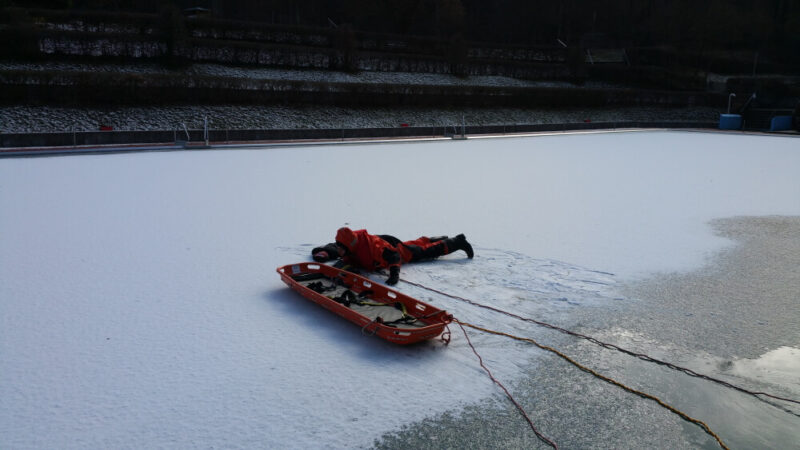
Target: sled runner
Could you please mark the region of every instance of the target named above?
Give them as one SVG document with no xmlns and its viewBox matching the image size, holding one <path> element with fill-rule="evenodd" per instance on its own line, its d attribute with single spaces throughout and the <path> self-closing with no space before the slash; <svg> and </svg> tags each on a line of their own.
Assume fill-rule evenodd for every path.
<svg viewBox="0 0 800 450">
<path fill-rule="evenodd" d="M 410 344 L 440 336 L 453 317 L 445 311 L 420 301 L 363 277 L 328 265 L 315 263 L 298 263 L 279 267 L 277 271 L 288 286 L 310 300 L 362 327 L 362 333 L 374 335 L 398 344 Z"/>
</svg>

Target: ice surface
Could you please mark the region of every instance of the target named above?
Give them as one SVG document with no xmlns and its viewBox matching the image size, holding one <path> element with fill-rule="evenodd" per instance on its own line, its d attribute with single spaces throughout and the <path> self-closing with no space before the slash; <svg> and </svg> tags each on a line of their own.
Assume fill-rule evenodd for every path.
<svg viewBox="0 0 800 450">
<path fill-rule="evenodd" d="M 342 224 L 411 239 L 420 235 L 465 233 L 477 249 L 474 261 L 455 253 L 440 261 L 404 267 L 401 277 L 548 321 L 569 323 L 570 311 L 615 304 L 614 283 L 655 272 L 692 270 L 729 242 L 713 235 L 707 224 L 712 218 L 736 215 L 800 214 L 800 157 L 796 139 L 696 133 L 640 132 L 396 144 L 132 154 L 0 160 L 0 448 L 224 447 L 229 448 L 349 448 L 372 445 L 374 439 L 409 422 L 495 397 L 496 393 L 458 332 L 448 347 L 437 342 L 406 348 L 362 336 L 358 328 L 292 293 L 279 281 L 275 267 L 307 258 L 312 245 L 329 242 Z M 474 341 L 497 376 L 511 383 L 538 361 L 526 346 L 474 334 Z M 502 317 L 400 283 L 401 289 L 445 308 L 463 320 L 537 337 L 537 332 Z"/>
<path fill-rule="evenodd" d="M 732 373 L 743 377 L 764 379 L 767 382 L 788 387 L 796 394 L 800 394 L 800 348 L 786 347 L 782 347 L 768 352 L 756 359 L 742 359 L 733 362 L 730 369 Z"/>
</svg>

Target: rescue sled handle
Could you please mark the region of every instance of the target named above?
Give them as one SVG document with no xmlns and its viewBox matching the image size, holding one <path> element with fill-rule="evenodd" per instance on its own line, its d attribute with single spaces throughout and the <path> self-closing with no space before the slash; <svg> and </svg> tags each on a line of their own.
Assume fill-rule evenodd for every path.
<svg viewBox="0 0 800 450">
<path fill-rule="evenodd" d="M 301 262 L 280 267 L 276 269 L 282 280 L 291 288 L 306 298 L 362 327 L 363 332 L 373 334 L 399 344 L 409 344 L 438 336 L 454 318 L 447 312 L 383 285 L 356 274 L 324 264 L 312 262 Z M 336 289 L 340 291 L 345 290 L 352 302 L 342 297 L 334 297 L 329 289 Z M 402 316 L 399 320 L 386 319 L 389 309 Z M 379 315 L 371 315 L 371 309 L 384 311 Z"/>
</svg>

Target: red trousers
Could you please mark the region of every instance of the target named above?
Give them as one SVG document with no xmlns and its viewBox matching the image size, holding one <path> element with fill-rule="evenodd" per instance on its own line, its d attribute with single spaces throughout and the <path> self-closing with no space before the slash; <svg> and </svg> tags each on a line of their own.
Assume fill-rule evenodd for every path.
<svg viewBox="0 0 800 450">
<path fill-rule="evenodd" d="M 448 253 L 447 246 L 443 240 L 433 242 L 427 237 L 421 237 L 415 240 L 405 241 L 395 246 L 400 253 L 403 263 L 413 262 L 437 258 Z"/>
</svg>

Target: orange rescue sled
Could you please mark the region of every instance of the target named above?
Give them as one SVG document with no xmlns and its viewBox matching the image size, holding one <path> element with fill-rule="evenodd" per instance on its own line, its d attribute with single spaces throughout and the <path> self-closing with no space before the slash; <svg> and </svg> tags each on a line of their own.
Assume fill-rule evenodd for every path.
<svg viewBox="0 0 800 450">
<path fill-rule="evenodd" d="M 310 300 L 362 327 L 362 333 L 374 335 L 398 344 L 411 344 L 439 336 L 453 319 L 452 315 L 442 310 L 358 275 L 324 264 L 305 262 L 278 267 L 277 271 L 288 286 Z"/>
</svg>

